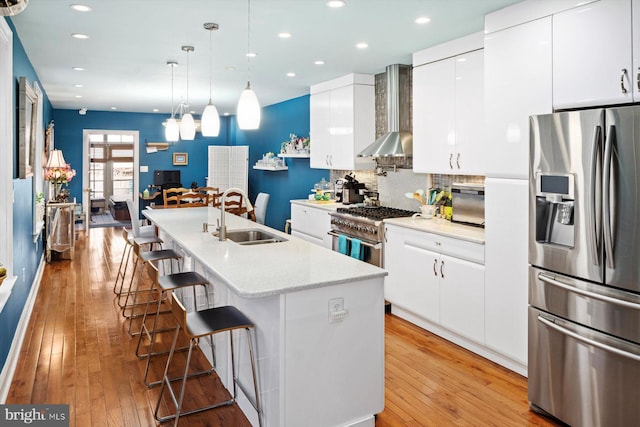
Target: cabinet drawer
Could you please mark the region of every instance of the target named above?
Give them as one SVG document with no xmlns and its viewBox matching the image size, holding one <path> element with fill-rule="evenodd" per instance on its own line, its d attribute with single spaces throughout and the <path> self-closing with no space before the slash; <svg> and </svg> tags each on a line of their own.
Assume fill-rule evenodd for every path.
<svg viewBox="0 0 640 427">
<path fill-rule="evenodd" d="M 412 246 L 436 252 L 472 262 L 480 264 L 484 264 L 484 245 L 442 235 L 400 227 L 389 224 L 385 227 L 390 228 L 402 238 L 405 245 Z"/>
<path fill-rule="evenodd" d="M 291 225 L 293 230 L 315 237 L 321 240 L 325 239 L 330 228 L 330 217 L 327 210 L 293 204 L 291 206 Z"/>
</svg>

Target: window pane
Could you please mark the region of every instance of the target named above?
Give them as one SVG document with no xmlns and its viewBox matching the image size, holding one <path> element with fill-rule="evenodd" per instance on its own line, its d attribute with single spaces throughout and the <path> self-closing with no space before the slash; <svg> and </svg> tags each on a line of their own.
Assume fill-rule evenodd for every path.
<svg viewBox="0 0 640 427">
<path fill-rule="evenodd" d="M 90 134 L 89 137 L 89 141 L 92 142 L 104 142 L 104 135 L 102 134 Z"/>
<path fill-rule="evenodd" d="M 134 142 L 134 138 L 133 135 L 121 135 L 121 139 L 123 143 L 132 143 Z"/>
<path fill-rule="evenodd" d="M 133 150 L 131 149 L 112 149 L 111 152 L 111 157 L 116 158 L 120 158 L 125 157 L 132 158 L 133 156 Z"/>
<path fill-rule="evenodd" d="M 121 135 L 117 135 L 109 134 L 107 136 L 107 142 L 112 143 L 117 143 L 121 142 Z"/>
</svg>

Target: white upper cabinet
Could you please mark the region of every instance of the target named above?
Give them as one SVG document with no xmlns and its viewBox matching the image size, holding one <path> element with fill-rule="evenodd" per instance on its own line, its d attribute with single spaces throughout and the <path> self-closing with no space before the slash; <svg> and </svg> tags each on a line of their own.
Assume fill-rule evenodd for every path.
<svg viewBox="0 0 640 427">
<path fill-rule="evenodd" d="M 372 75 L 351 74 L 347 76 L 311 86 L 310 109 L 310 127 L 311 145 L 310 166 L 314 168 L 351 170 L 356 169 L 369 169 L 374 167 L 373 160 L 365 158 L 358 158 L 357 154 L 375 140 L 375 81 Z"/>
<path fill-rule="evenodd" d="M 553 15 L 553 104 L 556 109 L 627 103 L 633 102 L 638 71 L 632 67 L 632 15 L 631 0 L 602 0 Z M 636 0 L 633 6 L 640 5 Z M 636 29 L 640 31 L 639 21 Z"/>
<path fill-rule="evenodd" d="M 413 135 L 414 147 L 413 168 L 415 172 L 453 174 L 484 174 L 484 60 L 481 36 L 474 35 L 442 45 L 414 54 L 413 85 Z M 437 55 L 442 55 L 445 59 L 435 60 Z"/>
<path fill-rule="evenodd" d="M 491 177 L 528 179 L 529 157 L 529 115 L 552 113 L 552 25 L 550 16 L 487 34 L 484 41 L 485 87 L 486 176 Z"/>
</svg>

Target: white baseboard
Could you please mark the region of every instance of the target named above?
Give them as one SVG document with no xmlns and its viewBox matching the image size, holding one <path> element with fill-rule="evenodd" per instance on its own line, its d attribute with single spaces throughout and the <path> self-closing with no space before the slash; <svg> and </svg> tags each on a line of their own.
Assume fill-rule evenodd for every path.
<svg viewBox="0 0 640 427">
<path fill-rule="evenodd" d="M 19 355 L 31 316 L 41 281 L 45 265 L 44 254 L 40 261 L 40 263 L 32 284 L 31 289 L 19 322 L 6 360 L 0 376 L 0 403 L 5 403 L 6 401 L 17 364 Z"/>
</svg>

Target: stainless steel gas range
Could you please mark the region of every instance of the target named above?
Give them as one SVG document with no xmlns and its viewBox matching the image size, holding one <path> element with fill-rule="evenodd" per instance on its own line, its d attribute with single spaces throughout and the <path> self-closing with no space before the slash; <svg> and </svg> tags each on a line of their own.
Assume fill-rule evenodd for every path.
<svg viewBox="0 0 640 427">
<path fill-rule="evenodd" d="M 362 260 L 376 266 L 383 267 L 383 251 L 384 231 L 383 220 L 389 218 L 405 217 L 412 216 L 416 212 L 400 209 L 381 206 L 374 207 L 359 207 L 339 208 L 334 212 L 330 213 L 331 219 L 331 231 L 328 233 L 333 236 L 333 251 L 339 251 L 339 239 L 341 235 L 346 237 L 349 245 L 351 245 L 354 239 L 359 240 L 363 250 Z"/>
</svg>

